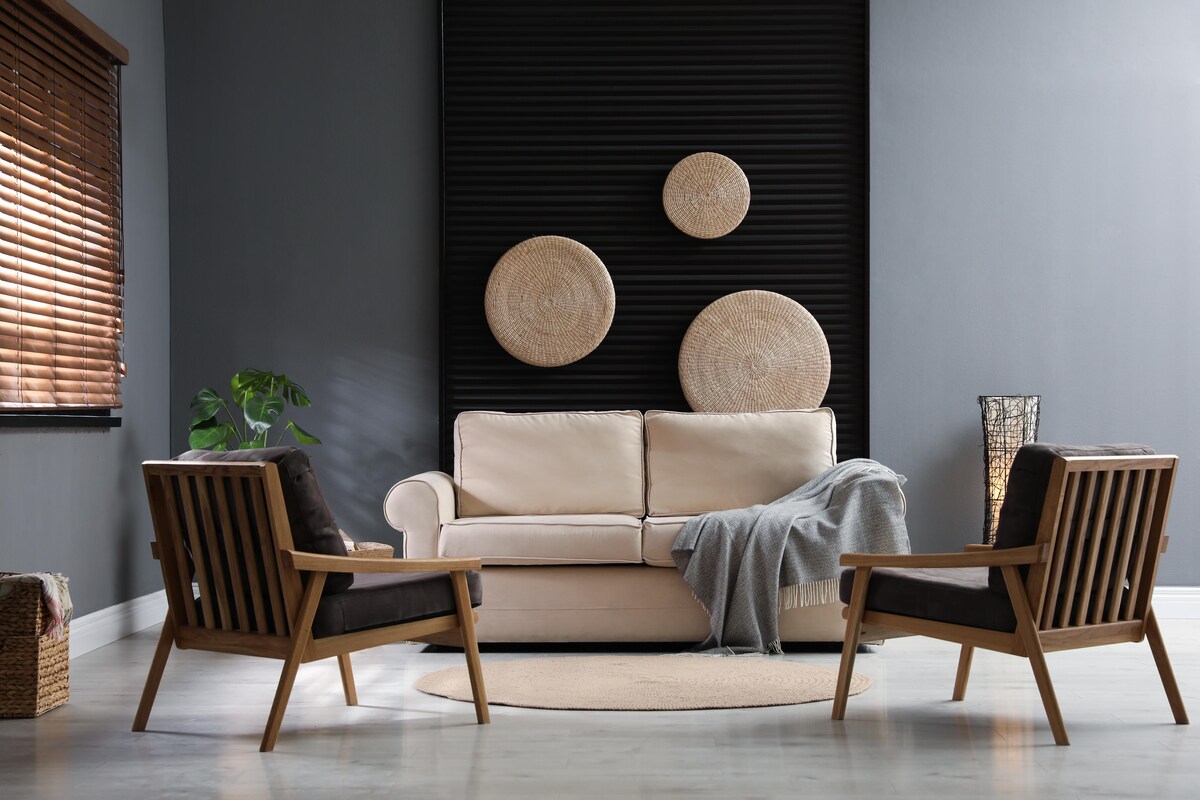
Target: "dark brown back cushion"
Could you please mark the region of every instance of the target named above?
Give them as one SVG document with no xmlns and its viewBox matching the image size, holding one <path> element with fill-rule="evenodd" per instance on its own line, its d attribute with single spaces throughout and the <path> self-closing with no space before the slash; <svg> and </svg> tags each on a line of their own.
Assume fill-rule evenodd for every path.
<svg viewBox="0 0 1200 800">
<path fill-rule="evenodd" d="M 1144 444 L 1066 445 L 1046 443 L 1022 445 L 1016 456 L 1008 479 L 1004 503 L 1001 508 L 995 542 L 996 549 L 1020 547 L 1035 544 L 1052 465 L 1057 457 L 1092 457 L 1130 455 L 1151 455 L 1155 452 Z M 1001 572 L 998 568 L 992 568 L 988 583 L 994 591 L 1007 592 Z"/>
<path fill-rule="evenodd" d="M 325 500 L 307 454 L 296 447 L 275 447 L 261 449 L 215 452 L 203 450 L 188 451 L 174 459 L 180 461 L 226 462 L 269 462 L 277 465 L 294 544 L 297 550 L 316 554 L 346 556 L 346 550 L 333 514 Z M 342 573 L 328 573 L 323 595 L 341 593 L 353 584 L 353 575 Z"/>
</svg>

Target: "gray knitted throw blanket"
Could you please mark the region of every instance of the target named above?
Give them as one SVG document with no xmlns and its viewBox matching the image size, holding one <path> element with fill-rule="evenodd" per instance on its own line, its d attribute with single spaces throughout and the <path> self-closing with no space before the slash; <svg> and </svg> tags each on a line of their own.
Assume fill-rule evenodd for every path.
<svg viewBox="0 0 1200 800">
<path fill-rule="evenodd" d="M 903 476 L 871 459 L 852 459 L 836 465 L 789 494 L 768 504 L 704 514 L 688 521 L 677 536 L 672 549 L 673 560 L 697 599 L 710 614 L 711 634 L 696 650 L 722 654 L 781 653 L 777 616 L 780 610 L 837 601 L 841 553 L 910 553 L 910 546 L 904 519 Z"/>
</svg>

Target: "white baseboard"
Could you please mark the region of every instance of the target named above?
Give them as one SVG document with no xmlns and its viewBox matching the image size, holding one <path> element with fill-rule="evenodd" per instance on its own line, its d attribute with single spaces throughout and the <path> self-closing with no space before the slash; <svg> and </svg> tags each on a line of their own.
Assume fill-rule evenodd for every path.
<svg viewBox="0 0 1200 800">
<path fill-rule="evenodd" d="M 165 617 L 167 609 L 165 591 L 161 590 L 75 619 L 71 623 L 70 657 L 74 658 L 149 627 L 160 624 Z M 1152 604 L 1159 619 L 1200 619 L 1200 586 L 1168 586 L 1155 588 Z"/>
<path fill-rule="evenodd" d="M 167 604 L 164 589 L 160 591 L 140 597 L 73 619 L 70 624 L 70 658 L 72 659 L 151 626 L 161 624 L 167 613 Z"/>
<path fill-rule="evenodd" d="M 1153 594 L 1152 605 L 1157 617 L 1161 619 L 1200 619 L 1200 586 L 1156 586 Z"/>
</svg>

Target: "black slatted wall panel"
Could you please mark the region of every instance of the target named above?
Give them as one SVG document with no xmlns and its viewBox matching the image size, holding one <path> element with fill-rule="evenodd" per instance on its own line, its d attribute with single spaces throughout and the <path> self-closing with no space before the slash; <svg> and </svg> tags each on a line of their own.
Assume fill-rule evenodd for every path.
<svg viewBox="0 0 1200 800">
<path fill-rule="evenodd" d="M 827 403 L 837 413 L 840 459 L 867 455 L 867 2 L 708 2 L 698 0 L 443 0 L 443 132 L 442 399 L 443 467 L 450 468 L 452 420 L 463 410 L 688 409 L 677 376 L 678 347 L 689 323 L 707 303 L 744 288 L 770 290 L 795 298 L 815 315 L 829 339 L 833 365 Z M 490 268 L 509 247 L 531 236 L 564 235 L 588 245 L 607 264 L 616 288 L 616 314 L 607 338 L 591 355 L 572 365 L 547 370 L 517 362 L 496 343 L 487 326 L 482 300 Z M 725 238 L 704 241 L 690 238 L 670 225 L 661 205 L 661 186 L 672 165 L 687 155 L 709 149 L 738 161 L 750 180 L 752 201 L 743 225 Z"/>
</svg>

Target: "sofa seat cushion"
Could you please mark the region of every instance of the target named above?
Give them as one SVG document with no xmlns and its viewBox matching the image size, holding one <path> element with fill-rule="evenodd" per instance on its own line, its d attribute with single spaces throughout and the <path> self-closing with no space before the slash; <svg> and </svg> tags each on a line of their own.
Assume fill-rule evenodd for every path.
<svg viewBox="0 0 1200 800">
<path fill-rule="evenodd" d="M 484 564 L 503 565 L 627 563 L 642 563 L 642 521 L 635 516 L 616 514 L 579 514 L 575 515 L 534 515 L 461 518 L 442 525 L 437 554 L 443 557 L 462 557 L 481 558 Z"/>
<path fill-rule="evenodd" d="M 673 544 L 683 526 L 692 516 L 671 516 L 669 517 L 647 517 L 643 523 L 643 532 L 642 555 L 644 563 L 652 566 L 673 568 L 676 566 L 671 555 Z"/>
<path fill-rule="evenodd" d="M 871 573 L 865 607 L 870 610 L 1012 633 L 1017 625 L 1009 596 L 990 591 L 988 580 L 988 567 L 972 568 L 918 569 L 874 568 Z M 849 605 L 855 569 L 842 571 L 839 588 L 841 600 Z"/>
<path fill-rule="evenodd" d="M 700 514 L 705 512 L 742 508 L 776 500 L 836 464 L 836 430 L 833 412 L 827 408 L 816 409 L 737 413 L 697 413 L 650 411 L 645 413 L 648 515 L 657 517 Z"/>
<path fill-rule="evenodd" d="M 349 589 L 336 595 L 324 596 L 319 603 L 313 622 L 314 639 L 456 613 L 456 603 L 449 572 L 430 572 L 401 574 L 359 574 Z M 472 608 L 479 606 L 482 600 L 482 586 L 478 571 L 467 571 L 467 579 Z"/>
<path fill-rule="evenodd" d="M 643 418 L 639 411 L 516 413 L 473 411 L 459 414 L 454 427 L 455 473 L 459 517 L 482 517 L 502 515 L 623 514 L 644 517 Z"/>
</svg>

